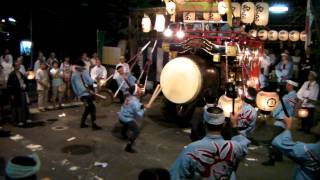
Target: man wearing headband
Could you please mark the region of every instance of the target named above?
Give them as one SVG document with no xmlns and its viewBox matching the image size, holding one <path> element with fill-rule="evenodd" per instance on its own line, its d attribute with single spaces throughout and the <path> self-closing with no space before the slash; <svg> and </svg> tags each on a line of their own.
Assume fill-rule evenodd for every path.
<svg viewBox="0 0 320 180">
<path fill-rule="evenodd" d="M 240 160 L 246 155 L 248 151 L 247 145 L 251 142 L 243 136 L 238 133 L 236 119 L 232 118 L 231 121 L 235 136 L 230 140 L 224 140 L 221 134 L 223 128 L 225 124 L 225 117 L 222 109 L 217 107 L 209 107 L 204 109 L 204 113 L 203 116 L 207 134 L 204 138 L 188 145 L 180 154 L 170 169 L 171 180 L 198 179 L 230 179 L 235 178 L 235 173 L 236 167 Z"/>
<path fill-rule="evenodd" d="M 130 73 L 130 68 L 129 64 L 125 62 L 126 60 L 127 59 L 123 56 L 120 56 L 119 61 L 119 62 L 116 66 L 116 69 L 117 69 L 117 67 L 122 66 L 123 68 L 124 73 L 126 74 L 130 74 L 131 72 Z M 115 79 L 119 76 L 119 72 L 117 70 L 115 72 L 113 78 L 114 79 Z"/>
<path fill-rule="evenodd" d="M 127 96 L 121 108 L 120 112 L 118 112 L 119 121 L 123 126 L 121 133 L 124 139 L 128 139 L 129 141 L 125 148 L 125 151 L 132 153 L 136 152 L 133 148 L 134 143 L 140 132 L 138 126 L 136 122 L 139 119 L 143 118 L 145 109 L 146 108 L 148 108 L 142 104 L 139 100 L 139 99 L 143 94 L 143 92 L 141 88 L 137 85 L 130 87 L 129 90 L 130 95 Z M 130 131 L 130 133 L 127 132 Z"/>
<path fill-rule="evenodd" d="M 94 99 L 91 94 L 90 91 L 91 89 L 93 92 L 93 81 L 90 76 L 88 71 L 86 70 L 84 62 L 82 60 L 78 60 L 75 65 L 75 71 L 72 73 L 71 82 L 73 90 L 76 96 L 78 96 L 81 100 L 84 103 L 85 107 L 81 120 L 80 128 L 87 128 L 88 126 L 86 123 L 87 116 L 90 114 L 91 115 L 92 127 L 93 130 L 100 130 L 101 128 L 95 123 L 96 117 L 96 108 L 94 103 Z"/>
<path fill-rule="evenodd" d="M 289 55 L 287 53 L 283 53 L 281 54 L 282 60 L 279 64 L 276 65 L 276 74 L 278 82 L 279 83 L 284 84 L 282 83 L 286 83 L 286 80 L 290 80 L 288 79 L 292 78 L 293 72 L 293 64 L 290 60 L 289 62 Z"/>
<path fill-rule="evenodd" d="M 297 103 L 297 96 L 296 92 L 294 88 L 298 88 L 298 83 L 291 80 L 287 80 L 286 89 L 288 93 L 283 96 L 282 99 L 283 103 L 279 102 L 276 108 L 273 110 L 272 115 L 275 119 L 274 126 L 272 126 L 271 133 L 272 133 L 271 138 L 270 138 L 268 143 L 269 143 L 268 149 L 269 153 L 269 160 L 262 162 L 263 165 L 268 166 L 274 166 L 274 165 L 276 161 L 280 161 L 281 162 L 283 160 L 281 152 L 273 148 L 271 144 L 272 140 L 278 135 L 285 129 L 285 125 L 283 121 L 285 117 L 294 117 L 295 115 L 295 107 Z"/>
<path fill-rule="evenodd" d="M 319 86 L 317 82 L 316 83 L 317 73 L 313 71 L 310 71 L 308 78 L 308 81 L 304 82 L 304 83 L 298 92 L 297 95 L 301 103 L 302 108 L 304 108 L 308 110 L 308 115 L 306 118 L 302 118 L 301 123 L 302 126 L 300 130 L 307 132 L 305 133 L 310 133 L 310 130 L 313 125 L 315 108 L 314 102 L 317 100 L 319 92 Z"/>
<path fill-rule="evenodd" d="M 243 104 L 239 113 L 234 115 L 237 120 L 238 127 L 240 131 L 241 134 L 247 137 L 250 137 L 255 128 L 257 117 L 257 112 L 254 106 L 255 106 L 255 102 L 256 94 L 257 94 L 255 89 L 251 87 L 249 87 L 247 91 L 247 93 L 245 93 L 245 97 L 242 99 L 244 100 Z"/>
<path fill-rule="evenodd" d="M 292 136 L 290 131 L 292 126 L 292 118 L 285 118 L 284 121 L 286 125 L 285 131 L 283 132 L 274 139 L 272 143 L 273 146 L 287 156 L 296 163 L 296 165 L 292 179 L 297 180 L 314 180 L 319 179 L 320 165 L 320 127 L 319 125 L 311 131 L 315 134 L 317 141 L 316 143 L 306 143 L 297 141 L 297 142 L 293 141 Z"/>
<path fill-rule="evenodd" d="M 116 79 L 119 88 L 121 85 L 121 88 L 120 89 L 124 96 L 128 94 L 129 94 L 128 89 L 130 88 L 128 87 L 134 86 L 137 80 L 134 76 L 129 73 L 125 73 L 125 69 L 123 65 L 117 65 L 116 68 L 118 75 Z M 122 103 L 123 103 L 123 99 L 119 95 L 121 102 Z"/>
</svg>

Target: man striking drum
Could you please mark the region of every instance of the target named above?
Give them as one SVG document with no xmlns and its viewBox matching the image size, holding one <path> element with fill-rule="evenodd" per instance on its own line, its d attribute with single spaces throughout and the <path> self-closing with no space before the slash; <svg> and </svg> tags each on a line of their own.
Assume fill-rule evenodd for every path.
<svg viewBox="0 0 320 180">
<path fill-rule="evenodd" d="M 93 130 L 98 130 L 103 129 L 95 123 L 96 117 L 96 108 L 94 104 L 94 99 L 92 96 L 91 91 L 93 91 L 93 81 L 90 76 L 88 71 L 85 69 L 85 65 L 83 61 L 79 60 L 78 60 L 75 65 L 75 70 L 71 78 L 72 87 L 74 92 L 81 100 L 84 104 L 85 105 L 85 109 L 82 116 L 80 128 L 87 128 L 88 126 L 86 123 L 87 116 L 90 114 L 91 115 L 92 127 Z"/>
</svg>

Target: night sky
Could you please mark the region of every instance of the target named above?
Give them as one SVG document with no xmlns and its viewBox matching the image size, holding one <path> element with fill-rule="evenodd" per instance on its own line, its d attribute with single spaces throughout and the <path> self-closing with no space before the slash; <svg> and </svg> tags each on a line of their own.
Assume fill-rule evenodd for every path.
<svg viewBox="0 0 320 180">
<path fill-rule="evenodd" d="M 1 18 L 13 17 L 17 21 L 15 26 L 6 22 L 2 29 L 6 32 L 10 32 L 9 41 L 6 34 L 1 33 L 0 44 L 1 53 L 4 48 L 9 48 L 14 56 L 19 55 L 19 43 L 21 39 L 30 39 L 31 33 L 31 23 L 32 25 L 32 39 L 34 43 L 34 57 L 39 50 L 43 51 L 47 57 L 49 52 L 54 51 L 60 58 L 66 55 L 69 55 L 74 58 L 78 57 L 82 52 L 86 52 L 91 55 L 96 49 L 96 33 L 97 29 L 102 30 L 106 32 L 106 41 L 107 45 L 116 46 L 119 39 L 126 38 L 126 32 L 128 21 L 128 17 L 131 11 L 135 8 L 161 6 L 162 2 L 159 0 L 124 0 L 97 2 L 87 1 L 70 2 L 66 0 L 64 1 L 39 1 L 35 2 L 10 0 L 5 3 L 1 2 L 0 11 Z"/>
</svg>

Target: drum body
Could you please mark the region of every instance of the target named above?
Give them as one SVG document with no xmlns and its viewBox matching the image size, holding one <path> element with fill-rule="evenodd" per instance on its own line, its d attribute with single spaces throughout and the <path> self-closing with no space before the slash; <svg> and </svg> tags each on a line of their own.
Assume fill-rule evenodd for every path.
<svg viewBox="0 0 320 180">
<path fill-rule="evenodd" d="M 176 104 L 189 104 L 193 102 L 202 97 L 204 90 L 208 89 L 218 89 L 219 81 L 218 71 L 214 67 L 212 61 L 202 59 L 198 56 L 194 55 L 187 55 L 189 56 L 184 56 L 173 59 L 166 64 L 162 71 L 160 78 L 160 82 L 164 96 L 170 101 Z"/>
</svg>

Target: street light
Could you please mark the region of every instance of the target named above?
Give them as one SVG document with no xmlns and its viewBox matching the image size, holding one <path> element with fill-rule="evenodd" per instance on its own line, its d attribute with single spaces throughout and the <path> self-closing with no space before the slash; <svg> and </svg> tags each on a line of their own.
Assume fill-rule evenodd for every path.
<svg viewBox="0 0 320 180">
<path fill-rule="evenodd" d="M 287 5 L 283 4 L 274 4 L 276 5 L 272 5 L 269 9 L 269 11 L 273 13 L 277 13 L 278 14 L 287 12 L 289 8 L 288 7 Z"/>
<path fill-rule="evenodd" d="M 14 18 L 10 17 L 9 16 L 8 21 L 11 22 L 15 23 L 16 21 Z"/>
</svg>

